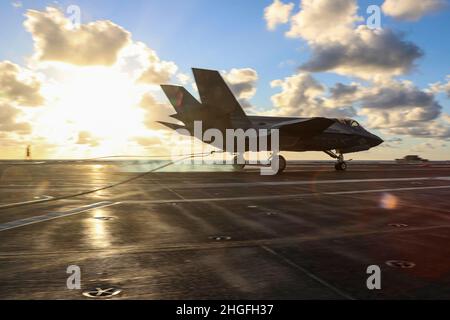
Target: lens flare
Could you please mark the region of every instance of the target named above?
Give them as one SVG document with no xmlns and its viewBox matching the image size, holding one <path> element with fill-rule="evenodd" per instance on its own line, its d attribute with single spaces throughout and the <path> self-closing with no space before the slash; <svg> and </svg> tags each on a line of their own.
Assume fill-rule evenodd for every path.
<svg viewBox="0 0 450 320">
<path fill-rule="evenodd" d="M 399 200 L 396 196 L 389 193 L 383 193 L 379 201 L 379 206 L 384 209 L 391 210 L 396 209 L 398 206 Z"/>
</svg>

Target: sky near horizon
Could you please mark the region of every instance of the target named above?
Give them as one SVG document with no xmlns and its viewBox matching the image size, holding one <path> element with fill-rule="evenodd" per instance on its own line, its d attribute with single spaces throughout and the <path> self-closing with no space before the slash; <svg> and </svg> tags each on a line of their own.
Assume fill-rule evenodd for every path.
<svg viewBox="0 0 450 320">
<path fill-rule="evenodd" d="M 434 160 L 450 160 L 450 5 L 447 0 L 361 0 L 243 1 L 195 0 L 73 1 L 12 0 L 0 2 L 0 159 L 23 159 L 26 145 L 31 145 L 34 158 L 80 158 L 109 155 L 141 155 L 170 154 L 169 133 L 154 121 L 166 120 L 173 110 L 159 88 L 159 83 L 174 83 L 184 85 L 194 96 L 198 96 L 190 69 L 196 67 L 220 70 L 248 114 L 309 117 L 317 116 L 353 118 L 384 139 L 384 144 L 367 152 L 351 154 L 349 158 L 366 160 L 393 159 L 412 153 Z M 318 153 L 300 153 L 289 157 L 300 159 L 329 159 L 326 155 Z M 374 5 L 379 9 L 379 17 L 367 12 L 367 8 Z M 379 22 L 379 28 L 373 28 L 373 21 Z"/>
</svg>

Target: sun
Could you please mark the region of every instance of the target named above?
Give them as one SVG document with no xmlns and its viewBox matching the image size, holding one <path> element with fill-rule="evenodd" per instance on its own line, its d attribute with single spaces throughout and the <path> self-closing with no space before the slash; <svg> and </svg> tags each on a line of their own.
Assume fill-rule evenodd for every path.
<svg viewBox="0 0 450 320">
<path fill-rule="evenodd" d="M 48 107 L 37 117 L 35 125 L 37 131 L 49 141 L 57 144 L 66 143 L 76 137 L 79 132 L 87 132 L 105 145 L 126 145 L 131 137 L 148 135 L 149 131 L 143 126 L 144 110 L 138 106 L 142 96 L 148 89 L 137 84 L 129 75 L 111 67 L 73 67 L 68 70 L 60 71 L 53 81 L 49 81 L 47 86 L 43 89 L 48 100 Z M 102 144 L 92 147 L 100 149 Z"/>
</svg>

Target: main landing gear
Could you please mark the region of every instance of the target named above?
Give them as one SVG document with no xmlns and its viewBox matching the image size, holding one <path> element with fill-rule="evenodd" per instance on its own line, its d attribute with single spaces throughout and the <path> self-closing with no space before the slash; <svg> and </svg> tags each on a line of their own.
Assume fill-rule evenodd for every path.
<svg viewBox="0 0 450 320">
<path fill-rule="evenodd" d="M 331 151 L 325 151 L 326 154 L 335 159 L 337 159 L 337 161 L 334 167 L 336 171 L 346 171 L 348 166 L 347 167 L 347 163 L 344 161 L 344 157 L 343 154 L 338 151 L 335 153 Z"/>
<path fill-rule="evenodd" d="M 246 166 L 245 159 L 244 160 L 243 156 L 236 155 L 233 159 L 233 170 L 236 171 L 242 171 L 245 167 Z"/>
<path fill-rule="evenodd" d="M 273 161 L 277 161 L 278 163 L 276 174 L 277 175 L 281 174 L 286 169 L 287 163 L 286 159 L 282 156 L 281 155 L 277 155 L 275 156 L 271 156 L 271 158 L 269 158 L 270 162 L 271 163 L 267 166 L 272 166 L 273 162 Z M 242 171 L 245 167 L 247 163 L 243 157 L 243 156 L 236 155 L 233 159 L 233 170 L 236 171 Z M 267 165 L 259 164 L 256 166 L 265 166 Z"/>
<path fill-rule="evenodd" d="M 276 175 L 279 175 L 283 173 L 286 168 L 287 164 L 287 162 L 285 158 L 283 156 L 279 155 L 274 155 L 273 157 L 272 155 L 271 166 L 274 159 L 274 157 L 276 157 L 275 160 L 276 161 L 278 162 L 278 167 L 276 173 Z"/>
</svg>

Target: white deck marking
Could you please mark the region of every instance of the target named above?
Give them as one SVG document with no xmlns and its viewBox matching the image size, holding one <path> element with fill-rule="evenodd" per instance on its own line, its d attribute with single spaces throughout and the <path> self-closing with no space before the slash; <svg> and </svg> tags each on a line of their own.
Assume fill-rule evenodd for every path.
<svg viewBox="0 0 450 320">
<path fill-rule="evenodd" d="M 48 196 L 44 195 L 44 196 L 39 197 L 39 199 L 27 201 L 14 203 L 4 204 L 0 205 L 0 208 L 14 206 L 14 205 L 29 204 L 38 203 L 43 201 L 44 200 L 48 200 L 53 198 L 52 196 Z"/>
<path fill-rule="evenodd" d="M 343 297 L 350 300 L 356 300 L 352 296 L 346 293 L 334 286 L 322 279 L 312 273 L 294 262 L 283 255 L 270 248 L 265 245 L 262 245 L 261 248 L 267 252 L 284 261 L 292 267 L 302 272 L 312 279 L 326 287 L 330 289 L 334 292 Z"/>
<path fill-rule="evenodd" d="M 406 191 L 422 190 L 445 189 L 450 189 L 450 185 L 446 185 L 444 186 L 414 187 L 402 188 L 373 189 L 365 190 L 342 191 L 334 192 L 301 193 L 297 194 L 279 195 L 250 196 L 246 197 L 234 197 L 212 198 L 204 198 L 182 199 L 149 200 L 122 200 L 121 203 L 137 204 L 142 203 L 154 204 L 177 203 L 202 202 L 236 201 L 257 200 L 291 199 L 306 197 L 310 196 L 325 195 L 341 195 L 350 194 L 373 193 L 393 192 Z"/>
<path fill-rule="evenodd" d="M 303 185 L 316 184 L 334 184 L 351 183 L 374 182 L 393 182 L 416 181 L 450 180 L 450 177 L 410 177 L 408 178 L 391 178 L 369 179 L 346 179 L 340 180 L 336 179 L 330 180 L 302 181 L 278 181 L 274 182 L 270 181 L 262 182 L 244 182 L 216 183 L 191 183 L 187 185 L 179 184 L 180 185 L 164 184 L 160 185 L 164 187 L 177 188 L 201 188 L 205 187 L 209 188 L 222 187 L 246 187 L 269 186 Z"/>
<path fill-rule="evenodd" d="M 393 182 L 416 181 L 432 181 L 441 180 L 446 181 L 450 180 L 450 176 L 440 176 L 436 177 L 417 177 L 395 178 L 365 179 L 339 179 L 304 181 L 305 180 L 287 181 L 271 181 L 249 182 L 234 182 L 212 183 L 191 183 L 187 184 L 179 183 L 166 183 L 168 184 L 159 183 L 157 187 L 183 189 L 192 188 L 210 188 L 233 187 L 282 186 L 290 185 L 329 184 L 359 183 L 368 182 Z M 48 190 L 56 190 L 65 188 L 79 191 L 82 185 L 78 187 L 63 185 L 53 185 L 55 186 L 50 186 Z M 22 188 L 14 190 L 21 191 L 30 189 L 34 189 L 39 185 L 22 185 L 24 186 L 16 185 L 14 186 Z M 127 185 L 133 186 L 146 185 L 146 183 L 131 183 Z M 2 191 L 1 185 L 0 187 L 0 191 Z"/>
<path fill-rule="evenodd" d="M 45 215 L 36 216 L 22 219 L 6 223 L 0 224 L 0 232 L 3 231 L 17 228 L 29 225 L 47 221 L 51 220 L 65 217 L 82 213 L 95 209 L 97 209 L 111 206 L 121 203 L 117 202 L 102 201 L 100 202 L 84 206 L 66 211 L 60 212 L 51 212 Z"/>
</svg>

